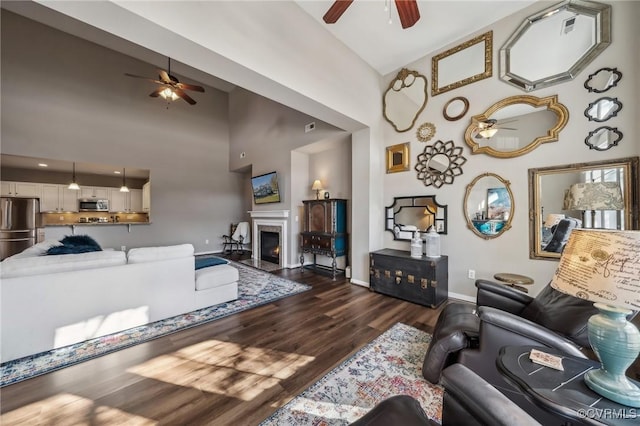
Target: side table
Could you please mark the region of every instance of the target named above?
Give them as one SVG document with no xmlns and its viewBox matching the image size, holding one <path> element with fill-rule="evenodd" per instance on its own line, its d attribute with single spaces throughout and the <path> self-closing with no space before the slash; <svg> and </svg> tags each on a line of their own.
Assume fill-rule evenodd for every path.
<svg viewBox="0 0 640 426">
<path fill-rule="evenodd" d="M 585 383 L 583 376 L 586 371 L 601 367 L 598 362 L 566 355 L 561 351 L 546 347 L 522 346 L 507 346 L 502 348 L 496 361 L 497 369 L 508 381 L 523 391 L 528 398 L 537 405 L 544 409 L 572 420 L 569 424 L 592 425 L 640 425 L 640 410 L 620 404 L 605 398 L 589 389 Z M 537 349 L 546 353 L 562 357 L 563 372 L 534 363 L 529 359 L 530 349 Z"/>
<path fill-rule="evenodd" d="M 522 275 L 511 273 L 496 273 L 493 278 L 513 288 L 528 294 L 528 289 L 521 285 L 530 285 L 534 283 L 534 280 L 529 277 Z"/>
</svg>

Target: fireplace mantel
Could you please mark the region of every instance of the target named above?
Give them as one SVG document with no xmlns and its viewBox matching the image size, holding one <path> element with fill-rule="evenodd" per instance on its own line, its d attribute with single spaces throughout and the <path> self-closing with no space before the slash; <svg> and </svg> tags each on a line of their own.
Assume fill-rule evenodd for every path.
<svg viewBox="0 0 640 426">
<path fill-rule="evenodd" d="M 258 211 L 248 211 L 251 216 L 253 224 L 252 228 L 253 232 L 252 258 L 256 259 L 260 259 L 260 229 L 263 227 L 274 227 L 279 229 L 280 237 L 280 267 L 287 268 L 288 264 L 289 249 L 288 244 L 288 226 L 289 210 L 262 210 Z"/>
<path fill-rule="evenodd" d="M 288 218 L 290 211 L 288 210 L 259 210 L 257 211 L 248 211 L 248 212 L 252 218 Z"/>
</svg>

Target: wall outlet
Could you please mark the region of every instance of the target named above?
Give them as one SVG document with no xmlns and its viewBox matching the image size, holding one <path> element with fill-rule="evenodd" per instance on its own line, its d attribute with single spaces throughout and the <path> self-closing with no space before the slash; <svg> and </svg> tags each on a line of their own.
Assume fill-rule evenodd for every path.
<svg viewBox="0 0 640 426">
<path fill-rule="evenodd" d="M 205 239 L 205 244 L 208 245 L 209 244 L 209 240 L 207 239 Z"/>
<path fill-rule="evenodd" d="M 305 133 L 307 133 L 313 131 L 315 128 L 315 122 L 312 122 L 306 125 L 305 126 Z"/>
<path fill-rule="evenodd" d="M 474 279 L 476 278 L 475 271 L 476 270 L 470 269 L 468 271 L 468 278 L 470 279 Z"/>
<path fill-rule="evenodd" d="M 124 245 L 121 246 L 121 251 L 124 251 L 122 252 L 126 251 L 126 246 Z"/>
</svg>

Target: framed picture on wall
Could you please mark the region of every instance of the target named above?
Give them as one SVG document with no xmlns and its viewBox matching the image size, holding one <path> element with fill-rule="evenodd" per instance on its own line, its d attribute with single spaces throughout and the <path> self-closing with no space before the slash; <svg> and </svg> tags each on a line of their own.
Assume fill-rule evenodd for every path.
<svg viewBox="0 0 640 426">
<path fill-rule="evenodd" d="M 391 173 L 400 172 L 409 170 L 409 154 L 410 144 L 408 141 L 407 143 L 399 144 L 387 147 L 386 150 L 386 172 Z"/>
</svg>

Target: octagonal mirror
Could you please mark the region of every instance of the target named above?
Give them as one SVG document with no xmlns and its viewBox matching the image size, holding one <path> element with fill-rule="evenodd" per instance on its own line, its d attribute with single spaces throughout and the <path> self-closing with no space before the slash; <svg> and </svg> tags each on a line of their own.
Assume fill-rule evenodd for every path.
<svg viewBox="0 0 640 426">
<path fill-rule="evenodd" d="M 510 187 L 510 182 L 496 174 L 487 172 L 478 176 L 467 186 L 464 201 L 464 212 L 468 227 L 477 235 L 485 239 L 496 238 L 510 228 L 514 210 L 513 194 Z"/>
<path fill-rule="evenodd" d="M 611 43 L 611 6 L 597 2 L 580 0 L 567 0 L 526 18 L 500 50 L 500 79 L 527 92 L 571 80 Z"/>
<path fill-rule="evenodd" d="M 398 132 L 404 132 L 409 130 L 413 127 L 420 112 L 422 112 L 426 105 L 428 97 L 427 91 L 428 86 L 426 77 L 414 71 L 403 68 L 391 82 L 383 97 L 383 113 L 384 117 L 393 127 Z"/>
<path fill-rule="evenodd" d="M 465 132 L 465 141 L 474 154 L 484 153 L 491 156 L 505 158 L 515 157 L 529 152 L 543 143 L 557 141 L 559 132 L 563 129 L 568 121 L 569 114 L 567 108 L 557 100 L 557 95 L 541 98 L 529 95 L 521 95 L 504 99 L 491 106 L 482 114 L 473 116 L 470 123 Z"/>
</svg>

